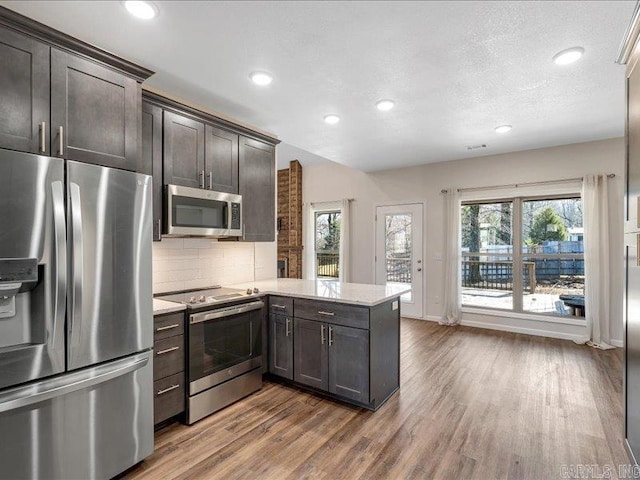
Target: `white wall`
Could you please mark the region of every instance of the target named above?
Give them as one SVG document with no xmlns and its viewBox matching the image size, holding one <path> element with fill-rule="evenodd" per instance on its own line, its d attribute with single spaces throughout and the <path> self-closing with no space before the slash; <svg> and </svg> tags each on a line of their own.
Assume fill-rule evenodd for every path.
<svg viewBox="0 0 640 480">
<path fill-rule="evenodd" d="M 159 242 L 153 242 L 153 292 L 158 293 L 207 287 L 220 284 L 224 285 L 276 278 L 277 270 L 277 242 L 219 242 L 215 240 L 200 238 L 166 238 Z"/>
<path fill-rule="evenodd" d="M 305 166 L 303 170 L 303 203 L 354 198 L 351 213 L 351 278 L 353 282 L 374 283 L 374 213 L 376 205 L 398 203 L 425 202 L 424 258 L 425 266 L 425 318 L 435 320 L 442 316 L 443 264 L 437 258 L 444 250 L 444 204 L 441 189 L 451 187 L 461 188 L 480 187 L 572 178 L 591 173 L 614 173 L 616 177 L 610 180 L 610 209 L 614 224 L 611 234 L 611 258 L 612 338 L 621 341 L 622 337 L 623 245 L 622 223 L 623 212 L 625 143 L 623 138 L 606 140 L 432 164 L 367 174 L 332 162 Z M 492 315 L 464 313 L 463 323 L 566 338 L 575 338 L 585 330 L 581 326 Z"/>
</svg>

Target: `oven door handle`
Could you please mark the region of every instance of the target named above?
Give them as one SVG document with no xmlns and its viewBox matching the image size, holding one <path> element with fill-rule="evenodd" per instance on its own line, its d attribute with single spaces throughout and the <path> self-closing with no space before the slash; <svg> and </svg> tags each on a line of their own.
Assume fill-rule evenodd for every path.
<svg viewBox="0 0 640 480">
<path fill-rule="evenodd" d="M 190 324 L 200 323 L 206 321 L 223 318 L 255 310 L 262 309 L 265 305 L 263 301 L 258 301 L 245 304 L 239 306 L 224 308 L 198 314 L 190 315 Z"/>
</svg>

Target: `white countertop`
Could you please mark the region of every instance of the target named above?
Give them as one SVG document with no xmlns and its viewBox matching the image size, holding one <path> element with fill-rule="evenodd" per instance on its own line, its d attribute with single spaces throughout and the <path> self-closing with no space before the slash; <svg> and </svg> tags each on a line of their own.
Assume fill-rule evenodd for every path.
<svg viewBox="0 0 640 480">
<path fill-rule="evenodd" d="M 175 302 L 167 301 L 154 298 L 153 301 L 153 314 L 155 315 L 164 314 L 181 311 L 186 309 L 185 305 Z"/>
<path fill-rule="evenodd" d="M 231 288 L 237 288 L 245 290 L 249 288 L 258 288 L 260 293 L 313 299 L 368 306 L 376 305 L 411 291 L 410 285 L 389 285 L 385 286 L 368 284 L 346 283 L 333 280 L 274 279 L 252 282 L 242 283 L 224 286 Z"/>
</svg>

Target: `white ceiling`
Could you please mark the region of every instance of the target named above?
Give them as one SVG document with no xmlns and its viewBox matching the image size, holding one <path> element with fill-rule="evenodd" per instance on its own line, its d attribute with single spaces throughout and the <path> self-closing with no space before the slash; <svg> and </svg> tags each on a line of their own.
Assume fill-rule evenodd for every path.
<svg viewBox="0 0 640 480">
<path fill-rule="evenodd" d="M 226 2 L 156 1 L 160 14 L 156 19 L 146 22 L 130 17 L 120 1 L 3 1 L 3 5 L 158 72 L 147 82 L 155 87 L 275 133 L 287 144 L 278 157 L 300 154 L 315 162 L 320 157 L 368 171 L 622 136 L 624 125 L 624 67 L 614 63 L 617 50 L 634 8 L 635 1 L 526 2 L 522 1 L 432 2 L 369 1 L 353 2 L 278 1 Z M 586 48 L 581 62 L 560 68 L 550 60 L 555 53 L 573 45 Z M 247 77 L 254 70 L 268 70 L 276 77 L 271 86 L 258 88 Z M 395 99 L 396 106 L 391 112 L 380 112 L 373 106 L 381 98 Z M 333 127 L 324 123 L 323 116 L 329 113 L 338 113 L 343 120 Z M 511 133 L 499 136 L 493 130 L 496 125 L 507 123 L 514 127 Z M 482 151 L 467 151 L 466 145 L 488 144 Z"/>
</svg>

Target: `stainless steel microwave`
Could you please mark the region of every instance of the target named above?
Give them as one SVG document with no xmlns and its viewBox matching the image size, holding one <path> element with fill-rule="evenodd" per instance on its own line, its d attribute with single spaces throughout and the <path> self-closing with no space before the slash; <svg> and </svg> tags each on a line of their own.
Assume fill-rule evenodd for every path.
<svg viewBox="0 0 640 480">
<path fill-rule="evenodd" d="M 240 195 L 174 185 L 167 185 L 165 199 L 165 221 L 164 235 L 181 237 L 188 236 L 211 237 L 242 237 L 242 196 Z"/>
</svg>

